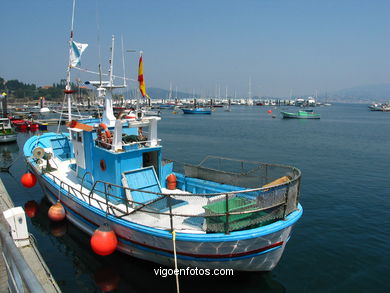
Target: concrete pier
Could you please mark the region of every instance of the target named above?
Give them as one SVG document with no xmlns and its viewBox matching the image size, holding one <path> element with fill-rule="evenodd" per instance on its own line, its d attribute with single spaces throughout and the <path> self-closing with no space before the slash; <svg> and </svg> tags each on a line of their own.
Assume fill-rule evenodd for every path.
<svg viewBox="0 0 390 293">
<path fill-rule="evenodd" d="M 45 263 L 38 250 L 31 236 L 30 239 L 30 244 L 26 246 L 18 248 L 24 260 L 33 273 L 36 277 L 39 283 L 41 288 L 43 288 L 44 292 L 61 292 L 57 284 Z M 3 215 L 3 211 L 7 210 L 14 207 L 14 205 L 5 188 L 0 178 L 0 225 L 6 229 L 6 231 L 9 231 L 9 226 L 6 220 Z M 0 256 L 0 292 L 9 292 L 9 288 L 8 277 L 8 272 L 6 263 L 3 257 L 3 250 L 5 247 L 4 243 L 0 243 L 0 251 L 2 252 Z M 24 292 L 30 292 L 26 287 Z"/>
</svg>

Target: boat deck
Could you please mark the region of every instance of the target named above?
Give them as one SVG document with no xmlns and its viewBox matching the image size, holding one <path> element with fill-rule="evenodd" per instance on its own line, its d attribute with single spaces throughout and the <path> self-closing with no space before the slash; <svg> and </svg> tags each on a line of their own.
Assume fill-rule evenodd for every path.
<svg viewBox="0 0 390 293">
<path fill-rule="evenodd" d="M 199 215 L 199 217 L 190 217 L 193 219 L 199 219 L 196 221 L 189 221 L 189 217 L 173 216 L 173 222 L 174 229 L 183 233 L 206 233 L 203 229 L 202 220 L 202 216 L 205 211 L 202 207 L 209 203 L 209 199 L 204 197 L 192 196 L 187 195 L 191 193 L 179 189 L 173 190 L 162 188 L 162 193 L 174 195 L 172 198 L 185 201 L 185 204 L 172 208 L 175 214 L 192 215 Z M 116 216 L 124 216 L 121 218 L 132 222 L 160 229 L 167 230 L 171 229 L 170 217 L 168 216 L 169 211 L 164 212 L 168 215 L 145 212 L 144 210 L 136 211 L 132 214 L 126 215 L 127 211 L 131 213 L 134 209 L 129 207 L 126 209 L 125 203 L 117 204 L 109 203 L 109 214 Z M 55 157 L 53 157 L 50 162 L 52 166 L 58 169 L 49 173 L 54 176 L 61 179 L 64 183 L 79 191 L 81 190 L 81 179 L 77 177 L 75 171 L 71 169 L 70 165 L 75 163 L 75 159 L 62 161 Z M 105 198 L 97 193 L 91 194 L 91 205 L 105 211 L 107 207 L 105 203 Z M 85 201 L 85 195 L 90 193 L 90 190 L 83 186 L 82 191 L 84 195 L 78 194 L 73 195 Z M 44 150 L 50 152 L 53 151 L 48 148 Z M 45 166 L 45 162 L 39 166 Z"/>
</svg>

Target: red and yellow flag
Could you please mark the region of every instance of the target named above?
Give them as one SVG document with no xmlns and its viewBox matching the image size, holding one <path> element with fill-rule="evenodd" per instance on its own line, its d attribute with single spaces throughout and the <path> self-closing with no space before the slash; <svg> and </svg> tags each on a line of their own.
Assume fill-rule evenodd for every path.
<svg viewBox="0 0 390 293">
<path fill-rule="evenodd" d="M 143 63 L 142 56 L 141 54 L 139 61 L 139 67 L 138 76 L 139 88 L 141 93 L 143 97 L 150 98 L 147 94 L 146 92 L 146 88 L 144 79 L 143 74 Z"/>
</svg>

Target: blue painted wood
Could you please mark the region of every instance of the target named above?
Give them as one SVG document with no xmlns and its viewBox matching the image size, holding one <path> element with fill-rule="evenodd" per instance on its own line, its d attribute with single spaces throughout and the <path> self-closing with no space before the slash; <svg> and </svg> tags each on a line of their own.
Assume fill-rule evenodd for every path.
<svg viewBox="0 0 390 293">
<path fill-rule="evenodd" d="M 132 171 L 124 172 L 123 174 L 127 181 L 128 186 L 133 189 L 135 189 L 152 192 L 161 193 L 161 187 L 156 175 L 153 165 L 145 168 L 133 170 Z M 131 191 L 131 194 L 133 201 L 141 203 L 147 203 L 152 201 L 160 197 L 159 195 L 153 194 L 148 193 L 140 191 Z"/>
<path fill-rule="evenodd" d="M 54 155 L 62 160 L 62 161 L 67 160 L 73 157 L 73 152 L 72 154 L 71 149 L 69 141 L 67 137 L 58 137 L 60 138 L 55 138 L 50 140 Z"/>
</svg>

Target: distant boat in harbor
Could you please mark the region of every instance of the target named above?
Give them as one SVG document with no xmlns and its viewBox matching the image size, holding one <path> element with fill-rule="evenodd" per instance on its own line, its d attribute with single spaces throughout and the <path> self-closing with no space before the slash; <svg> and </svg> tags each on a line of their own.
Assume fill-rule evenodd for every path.
<svg viewBox="0 0 390 293">
<path fill-rule="evenodd" d="M 386 103 L 380 104 L 374 103 L 371 105 L 367 107 L 372 111 L 390 111 L 390 103 Z"/>
<path fill-rule="evenodd" d="M 316 113 L 315 114 L 313 110 L 301 110 L 296 113 L 282 112 L 281 113 L 283 117 L 283 118 L 300 119 L 320 119 L 320 114 Z"/>
<path fill-rule="evenodd" d="M 190 109 L 182 109 L 184 115 L 185 114 L 211 114 L 211 109 L 201 108 L 192 108 Z"/>
<path fill-rule="evenodd" d="M 11 142 L 13 142 L 17 140 L 17 134 L 13 128 L 12 127 L 9 118 L 0 118 L 0 143 Z"/>
</svg>

